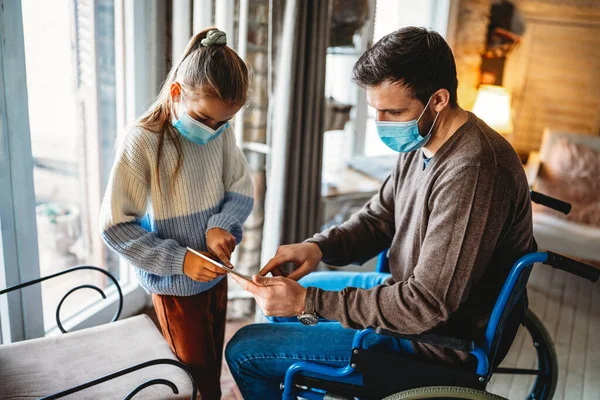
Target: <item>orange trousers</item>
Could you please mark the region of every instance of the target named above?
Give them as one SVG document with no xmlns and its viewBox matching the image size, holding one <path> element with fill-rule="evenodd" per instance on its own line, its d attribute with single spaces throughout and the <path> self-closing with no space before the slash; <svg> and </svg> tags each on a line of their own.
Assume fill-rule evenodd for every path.
<svg viewBox="0 0 600 400">
<path fill-rule="evenodd" d="M 209 400 L 220 399 L 221 395 L 220 380 L 225 330 L 227 302 L 227 279 L 225 278 L 214 287 L 207 291 L 191 296 L 184 296 L 152 295 L 153 302 L 161 328 L 162 333 L 172 350 L 179 360 L 189 366 L 196 381 L 203 400 Z"/>
</svg>

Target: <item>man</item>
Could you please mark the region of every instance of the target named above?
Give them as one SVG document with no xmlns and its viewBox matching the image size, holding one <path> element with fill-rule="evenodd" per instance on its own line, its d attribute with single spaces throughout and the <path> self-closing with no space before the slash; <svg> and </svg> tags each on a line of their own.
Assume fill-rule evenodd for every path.
<svg viewBox="0 0 600 400">
<path fill-rule="evenodd" d="M 366 89 L 368 102 L 377 112 L 377 131 L 383 143 L 400 153 L 396 167 L 375 196 L 348 221 L 299 244 L 282 246 L 252 283 L 233 277 L 253 295 L 266 316 L 297 317 L 306 324 L 292 323 L 256 324 L 240 330 L 227 347 L 226 358 L 236 381 L 245 399 L 271 399 L 280 396 L 279 384 L 288 366 L 297 360 L 317 360 L 337 367 L 349 362 L 352 337 L 356 329 L 378 327 L 405 334 L 417 334 L 434 330 L 439 334 L 471 338 L 481 337 L 496 299 L 512 265 L 520 256 L 535 250 L 528 185 L 519 159 L 509 143 L 474 115 L 458 107 L 456 68 L 451 50 L 439 33 L 409 26 L 387 35 L 361 56 L 354 68 L 354 81 Z M 372 258 L 389 247 L 390 275 L 335 272 L 313 273 L 320 261 L 339 266 Z M 453 363 L 464 362 L 467 354 L 410 342 L 379 337 L 372 340 L 395 349 Z M 281 264 L 293 262 L 298 268 L 288 276 L 264 277 L 268 272 L 281 276 Z M 340 323 L 317 323 L 320 318 Z M 350 380 L 361 384 L 360 377 Z"/>
</svg>

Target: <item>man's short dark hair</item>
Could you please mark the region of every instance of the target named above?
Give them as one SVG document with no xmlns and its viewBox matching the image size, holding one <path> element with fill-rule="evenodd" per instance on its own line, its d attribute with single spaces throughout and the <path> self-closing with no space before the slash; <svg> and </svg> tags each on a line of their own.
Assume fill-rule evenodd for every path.
<svg viewBox="0 0 600 400">
<path fill-rule="evenodd" d="M 375 87 L 387 81 L 401 84 L 413 91 L 413 96 L 425 104 L 433 93 L 442 88 L 448 90 L 450 94 L 450 105 L 457 106 L 457 89 L 458 83 L 454 58 L 450 48 L 442 36 L 438 32 L 417 27 L 405 27 L 385 36 L 365 52 L 356 63 L 353 70 L 353 81 L 362 87 L 370 88 Z"/>
</svg>

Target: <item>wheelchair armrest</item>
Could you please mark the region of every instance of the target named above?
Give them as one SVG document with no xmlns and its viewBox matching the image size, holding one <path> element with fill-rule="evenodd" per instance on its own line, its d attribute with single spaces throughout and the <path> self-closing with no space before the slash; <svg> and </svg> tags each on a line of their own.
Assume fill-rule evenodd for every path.
<svg viewBox="0 0 600 400">
<path fill-rule="evenodd" d="M 432 345 L 454 350 L 466 352 L 468 353 L 474 350 L 474 342 L 470 340 L 451 337 L 432 334 L 408 335 L 398 333 L 380 328 L 374 329 L 377 334 L 401 338 L 420 343 Z"/>
</svg>

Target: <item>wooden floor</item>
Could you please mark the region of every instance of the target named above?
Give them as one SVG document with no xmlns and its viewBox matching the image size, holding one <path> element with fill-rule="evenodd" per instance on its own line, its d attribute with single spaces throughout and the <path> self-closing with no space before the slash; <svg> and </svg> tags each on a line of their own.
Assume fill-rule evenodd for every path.
<svg viewBox="0 0 600 400">
<path fill-rule="evenodd" d="M 227 363 L 223 361 L 221 376 L 221 388 L 223 396 L 221 400 L 243 400 L 243 399 L 231 374 Z M 235 333 L 244 326 L 253 322 L 250 320 L 237 320 L 235 321 L 228 321 L 226 327 L 225 342 L 227 343 Z"/>
<path fill-rule="evenodd" d="M 559 375 L 558 384 L 554 398 L 558 400 L 600 399 L 600 343 L 594 339 L 600 331 L 600 284 L 595 284 L 567 273 L 542 265 L 536 265 L 528 283 L 529 307 L 541 319 L 554 341 L 559 363 Z M 525 376 L 495 375 L 487 390 L 510 399 L 525 399 L 534 379 Z M 524 368 L 535 368 L 537 360 L 532 342 L 525 330 L 521 328 L 510 351 L 502 365 Z"/>
</svg>

